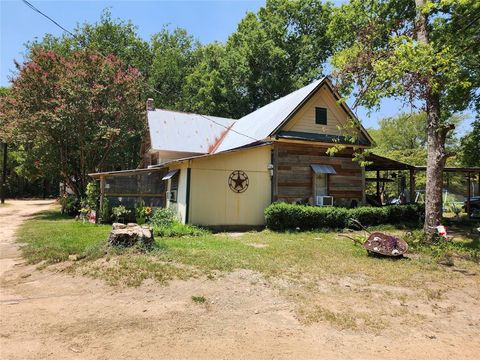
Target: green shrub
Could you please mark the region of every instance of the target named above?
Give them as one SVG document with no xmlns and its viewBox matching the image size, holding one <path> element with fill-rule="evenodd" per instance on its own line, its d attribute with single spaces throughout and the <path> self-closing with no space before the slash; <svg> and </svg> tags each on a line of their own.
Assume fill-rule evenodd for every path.
<svg viewBox="0 0 480 360">
<path fill-rule="evenodd" d="M 62 214 L 66 214 L 70 216 L 74 216 L 78 215 L 80 208 L 80 202 L 74 195 L 70 195 L 66 194 L 59 198 L 59 202 L 61 206 L 61 212 Z"/>
<path fill-rule="evenodd" d="M 154 236 L 167 237 L 172 237 L 193 236 L 203 236 L 209 234 L 207 230 L 191 225 L 181 223 L 177 221 L 169 225 L 159 226 L 153 226 Z"/>
<path fill-rule="evenodd" d="M 369 226 L 385 224 L 396 224 L 400 222 L 406 222 L 410 223 L 418 220 L 423 215 L 424 209 L 422 205 L 397 205 L 381 207 L 377 208 L 373 207 L 362 207 L 350 209 L 337 207 L 320 207 L 282 203 L 273 203 L 265 209 L 265 214 L 267 227 L 273 230 L 280 230 L 295 229 L 306 230 L 326 228 L 333 229 L 339 229 L 347 227 L 351 220 L 356 220 L 365 226 Z"/>
<path fill-rule="evenodd" d="M 131 210 L 127 209 L 124 205 L 120 205 L 112 208 L 112 212 L 116 222 L 121 222 L 125 221 L 126 217 L 131 213 Z"/>
<path fill-rule="evenodd" d="M 153 214 L 150 219 L 150 225 L 153 227 L 154 235 L 162 237 L 170 237 L 193 236 L 202 236 L 210 233 L 206 230 L 202 229 L 195 226 L 186 224 L 182 224 L 178 219 L 174 211 L 170 209 L 166 208 L 158 208 L 154 210 Z"/>
<path fill-rule="evenodd" d="M 106 196 L 103 200 L 102 206 L 100 210 L 100 222 L 103 223 L 110 223 L 111 221 L 112 216 L 108 198 Z"/>
<path fill-rule="evenodd" d="M 135 204 L 135 213 L 136 223 L 140 225 L 142 225 L 146 223 L 146 215 L 145 208 L 146 210 L 145 203 L 143 200 L 141 200 Z"/>
<path fill-rule="evenodd" d="M 98 210 L 100 196 L 100 192 L 98 186 L 97 181 L 92 181 L 87 184 L 85 192 L 85 196 L 82 200 L 82 205 L 83 207 L 87 207 L 93 210 Z"/>
<path fill-rule="evenodd" d="M 168 208 L 156 208 L 153 212 L 153 214 L 150 219 L 150 224 L 154 227 L 167 227 L 172 225 L 177 222 L 178 222 L 176 215 L 174 211 Z"/>
</svg>

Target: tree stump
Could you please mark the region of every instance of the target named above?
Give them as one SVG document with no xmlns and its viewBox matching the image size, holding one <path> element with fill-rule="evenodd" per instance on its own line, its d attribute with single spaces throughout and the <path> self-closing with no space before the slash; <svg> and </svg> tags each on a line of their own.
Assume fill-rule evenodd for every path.
<svg viewBox="0 0 480 360">
<path fill-rule="evenodd" d="M 109 245 L 111 246 L 130 247 L 138 245 L 145 247 L 152 247 L 154 239 L 153 232 L 152 228 L 138 225 L 133 223 L 130 223 L 127 225 L 119 223 L 114 223 L 112 226 L 112 230 L 109 236 L 108 241 Z"/>
</svg>

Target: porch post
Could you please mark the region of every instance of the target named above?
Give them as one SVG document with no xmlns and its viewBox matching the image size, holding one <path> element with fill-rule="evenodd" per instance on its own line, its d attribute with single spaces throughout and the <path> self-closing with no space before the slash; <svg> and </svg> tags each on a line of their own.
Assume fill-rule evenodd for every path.
<svg viewBox="0 0 480 360">
<path fill-rule="evenodd" d="M 470 207 L 471 189 L 471 175 L 472 174 L 468 173 L 467 178 L 467 184 L 468 188 L 467 193 L 467 200 L 466 209 L 468 218 L 472 217 L 470 216 Z"/>
<path fill-rule="evenodd" d="M 376 172 L 376 196 L 378 201 L 381 202 L 380 197 L 380 172 L 378 169 Z"/>
<path fill-rule="evenodd" d="M 99 216 L 100 215 L 103 208 L 104 201 L 105 183 L 105 178 L 106 177 L 102 176 L 100 178 L 100 197 L 99 214 L 96 215 L 98 220 Z"/>
<path fill-rule="evenodd" d="M 410 172 L 409 189 L 410 197 L 409 202 L 412 203 L 415 201 L 414 193 L 415 191 L 415 170 L 411 168 L 409 171 Z"/>
<path fill-rule="evenodd" d="M 278 147 L 275 143 L 271 146 L 273 147 L 271 154 L 271 163 L 273 166 L 273 176 L 271 176 L 271 201 L 272 203 L 278 200 Z"/>
</svg>

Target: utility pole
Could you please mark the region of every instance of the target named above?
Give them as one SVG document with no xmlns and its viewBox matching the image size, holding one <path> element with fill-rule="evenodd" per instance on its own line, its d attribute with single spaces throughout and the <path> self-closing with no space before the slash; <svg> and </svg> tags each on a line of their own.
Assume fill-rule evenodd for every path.
<svg viewBox="0 0 480 360">
<path fill-rule="evenodd" d="M 7 165 L 7 144 L 5 141 L 3 144 L 3 159 L 2 176 L 1 180 L 0 189 L 1 204 L 5 204 L 6 189 L 6 185 Z"/>
</svg>

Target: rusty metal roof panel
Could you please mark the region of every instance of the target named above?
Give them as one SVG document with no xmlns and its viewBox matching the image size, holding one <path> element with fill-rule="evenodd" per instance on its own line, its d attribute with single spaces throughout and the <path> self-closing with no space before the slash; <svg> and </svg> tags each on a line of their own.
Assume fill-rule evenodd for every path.
<svg viewBox="0 0 480 360">
<path fill-rule="evenodd" d="M 218 144 L 227 133 L 229 128 L 235 123 L 235 120 L 226 118 L 173 111 L 157 109 L 153 111 L 148 111 L 148 123 L 150 132 L 151 144 L 151 148 L 156 150 L 203 154 L 214 153 Z"/>
<path fill-rule="evenodd" d="M 218 147 L 215 152 L 225 151 L 247 145 L 267 138 L 293 113 L 298 109 L 303 103 L 317 88 L 322 83 L 324 79 L 316 81 L 277 100 L 243 117 L 235 122 Z"/>
</svg>

